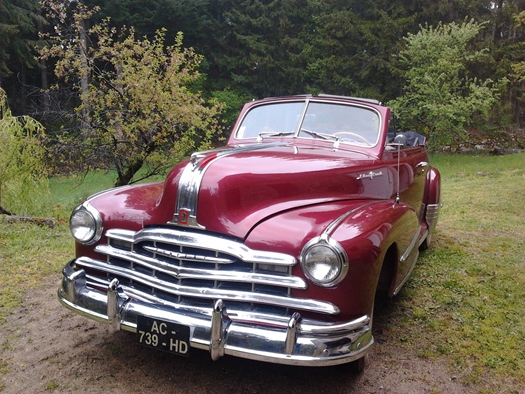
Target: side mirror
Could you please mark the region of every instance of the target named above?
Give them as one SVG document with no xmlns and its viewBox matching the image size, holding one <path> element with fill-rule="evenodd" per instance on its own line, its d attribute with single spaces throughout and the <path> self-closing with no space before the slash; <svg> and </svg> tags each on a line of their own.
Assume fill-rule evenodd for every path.
<svg viewBox="0 0 525 394">
<path fill-rule="evenodd" d="M 394 144 L 398 144 L 402 146 L 407 146 L 407 139 L 406 135 L 402 134 L 398 134 L 394 139 Z"/>
</svg>

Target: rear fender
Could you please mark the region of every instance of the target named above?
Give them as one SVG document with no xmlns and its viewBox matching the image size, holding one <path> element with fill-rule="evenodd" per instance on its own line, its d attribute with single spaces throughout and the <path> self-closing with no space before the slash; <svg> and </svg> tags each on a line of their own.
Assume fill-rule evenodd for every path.
<svg viewBox="0 0 525 394">
<path fill-rule="evenodd" d="M 424 207 L 424 222 L 427 228 L 426 236 L 421 245 L 421 250 L 427 249 L 430 245 L 432 238 L 438 219 L 439 211 L 441 207 L 441 177 L 439 171 L 435 168 L 431 167 L 427 173 L 425 189 L 423 201 Z"/>
<path fill-rule="evenodd" d="M 424 195 L 424 200 L 423 200 L 425 204 L 440 204 L 441 181 L 441 177 L 439 172 L 435 167 L 431 167 L 427 173 L 426 180 L 425 190 Z"/>
</svg>

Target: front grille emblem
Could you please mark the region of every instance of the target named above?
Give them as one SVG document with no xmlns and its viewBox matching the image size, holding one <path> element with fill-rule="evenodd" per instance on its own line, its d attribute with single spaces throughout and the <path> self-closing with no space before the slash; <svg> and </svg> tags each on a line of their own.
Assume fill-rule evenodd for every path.
<svg viewBox="0 0 525 394">
<path fill-rule="evenodd" d="M 181 225 L 188 225 L 189 217 L 189 212 L 187 209 L 181 208 L 178 213 L 178 223 Z"/>
</svg>

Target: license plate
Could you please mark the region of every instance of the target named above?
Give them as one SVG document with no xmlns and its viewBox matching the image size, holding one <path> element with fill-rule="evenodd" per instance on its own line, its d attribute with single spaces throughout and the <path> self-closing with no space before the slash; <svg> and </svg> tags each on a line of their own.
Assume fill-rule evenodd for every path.
<svg viewBox="0 0 525 394">
<path fill-rule="evenodd" d="M 189 356 L 190 344 L 190 327 L 157 319 L 150 318 L 145 316 L 137 316 L 137 340 L 139 344 L 149 347 L 173 353 L 184 356 Z"/>
</svg>

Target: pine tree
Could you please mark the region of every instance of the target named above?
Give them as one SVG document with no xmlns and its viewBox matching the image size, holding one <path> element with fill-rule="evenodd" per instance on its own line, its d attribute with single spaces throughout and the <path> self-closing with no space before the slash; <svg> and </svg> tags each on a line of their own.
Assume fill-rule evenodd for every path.
<svg viewBox="0 0 525 394">
<path fill-rule="evenodd" d="M 2 0 L 0 3 L 0 87 L 3 78 L 10 75 L 17 70 L 29 67 L 37 67 L 38 65 L 35 59 L 35 45 L 38 39 L 38 26 L 46 22 L 40 15 L 40 6 L 38 0 Z"/>
</svg>

